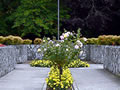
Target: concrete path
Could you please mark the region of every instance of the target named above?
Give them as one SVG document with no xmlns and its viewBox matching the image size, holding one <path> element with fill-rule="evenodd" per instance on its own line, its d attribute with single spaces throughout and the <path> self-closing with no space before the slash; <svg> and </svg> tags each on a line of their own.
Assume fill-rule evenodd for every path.
<svg viewBox="0 0 120 90">
<path fill-rule="evenodd" d="M 72 75 L 74 79 L 75 83 L 74 81 L 75 90 L 120 90 L 120 77 L 117 77 L 111 73 L 103 69 L 103 65 L 99 64 L 91 64 L 89 68 L 82 68 L 70 69 L 72 73 Z"/>
<path fill-rule="evenodd" d="M 31 67 L 27 64 L 17 64 L 16 67 L 16 69 L 11 72 L 0 79 L 0 90 L 46 90 L 45 78 L 47 77 L 48 73 L 51 70 L 48 68 L 41 68 Z M 91 64 L 89 68 L 78 68 L 70 69 L 72 73 L 74 80 L 74 84 L 75 90 L 120 90 L 120 76 L 119 78 L 115 76 L 111 73 L 103 69 L 103 66 L 100 64 Z"/>
<path fill-rule="evenodd" d="M 31 67 L 27 64 L 17 64 L 16 67 L 16 69 L 11 72 L 3 77 L 1 78 L 0 79 L 0 90 L 45 90 L 45 78 L 47 77 L 48 73 L 50 70 L 51 69 L 45 68 L 41 68 Z"/>
</svg>

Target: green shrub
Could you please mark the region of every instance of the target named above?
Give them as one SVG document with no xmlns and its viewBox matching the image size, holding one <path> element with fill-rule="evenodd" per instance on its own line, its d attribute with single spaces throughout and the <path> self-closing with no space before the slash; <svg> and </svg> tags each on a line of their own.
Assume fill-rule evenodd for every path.
<svg viewBox="0 0 120 90">
<path fill-rule="evenodd" d="M 120 36 L 114 35 L 101 35 L 97 38 L 88 38 L 87 42 L 85 43 L 88 44 L 101 45 L 120 45 Z"/>
<path fill-rule="evenodd" d="M 13 43 L 14 45 L 18 45 L 23 43 L 23 39 L 22 38 L 18 36 L 14 36 L 13 39 Z"/>
<path fill-rule="evenodd" d="M 4 44 L 7 45 L 13 45 L 14 44 L 13 37 L 15 36 L 10 35 L 6 37 L 5 36 Z"/>
<path fill-rule="evenodd" d="M 120 45 L 120 36 L 118 36 L 113 38 L 115 38 L 116 45 Z"/>
<path fill-rule="evenodd" d="M 88 38 L 87 42 L 85 43 L 90 44 L 96 44 L 97 46 L 98 42 L 98 38 Z"/>
<path fill-rule="evenodd" d="M 14 36 L 10 35 L 4 38 L 4 44 L 9 45 L 17 45 L 22 44 L 22 40 L 23 41 L 21 37 L 17 36 Z"/>
<path fill-rule="evenodd" d="M 24 39 L 23 42 L 23 44 L 32 44 L 32 40 L 28 39 Z"/>
<path fill-rule="evenodd" d="M 118 45 L 119 43 L 117 42 L 120 42 L 119 37 L 120 36 L 107 35 L 101 35 L 103 36 L 99 36 L 98 39 L 98 44 L 101 45 Z"/>
<path fill-rule="evenodd" d="M 34 43 L 35 44 L 41 44 L 42 40 L 43 39 L 37 38 L 35 38 Z"/>
<path fill-rule="evenodd" d="M 0 43 L 3 44 L 5 39 L 5 37 L 1 36 L 0 37 Z"/>
</svg>

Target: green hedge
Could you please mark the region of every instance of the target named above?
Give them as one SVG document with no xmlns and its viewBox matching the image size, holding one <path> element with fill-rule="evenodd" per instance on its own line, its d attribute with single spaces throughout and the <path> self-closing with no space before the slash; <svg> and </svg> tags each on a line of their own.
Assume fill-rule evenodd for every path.
<svg viewBox="0 0 120 90">
<path fill-rule="evenodd" d="M 35 38 L 34 43 L 35 44 L 41 44 L 42 40 L 43 39 L 37 38 Z"/>
<path fill-rule="evenodd" d="M 32 43 L 36 44 L 40 44 L 42 41 L 42 39 L 38 38 L 37 38 L 33 41 L 29 39 L 22 39 L 22 38 L 18 36 L 14 36 L 10 35 L 5 37 L 1 36 L 0 37 L 0 42 L 1 44 L 10 45 L 14 45 L 27 44 L 32 44 Z"/>
<path fill-rule="evenodd" d="M 83 38 L 79 38 L 81 39 L 79 40 L 85 44 L 100 45 L 120 45 L 120 36 L 114 35 L 102 35 L 97 38 L 88 38 L 87 42 L 84 42 Z M 14 36 L 10 35 L 5 37 L 1 36 L 0 37 L 0 43 L 2 44 L 9 45 L 13 45 L 28 44 L 33 44 L 31 43 L 36 44 L 41 44 L 42 40 L 43 39 L 37 38 L 36 37 L 34 41 L 33 41 L 29 39 L 22 39 L 22 38 L 18 36 Z"/>
<path fill-rule="evenodd" d="M 89 44 L 102 45 L 120 45 L 120 36 L 112 35 L 102 35 L 97 38 L 88 38 L 87 43 L 85 44 Z"/>
</svg>

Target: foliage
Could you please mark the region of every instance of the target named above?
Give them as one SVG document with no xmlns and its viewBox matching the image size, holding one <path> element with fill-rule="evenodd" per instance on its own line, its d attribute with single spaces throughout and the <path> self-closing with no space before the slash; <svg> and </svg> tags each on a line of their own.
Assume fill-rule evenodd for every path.
<svg viewBox="0 0 120 90">
<path fill-rule="evenodd" d="M 69 13 L 71 17 L 70 19 L 66 20 L 63 26 L 63 28 L 66 28 L 67 30 L 76 31 L 80 26 L 82 29 L 82 31 L 81 32 L 83 36 L 91 38 L 92 37 L 99 37 L 97 36 L 105 34 L 108 35 L 120 35 L 120 29 L 119 31 L 120 25 L 120 0 L 64 0 L 64 1 L 68 8 L 72 9 Z"/>
<path fill-rule="evenodd" d="M 16 10 L 16 12 L 12 14 L 11 18 L 14 20 L 14 24 L 13 28 L 16 28 L 20 30 L 22 34 L 22 36 L 24 36 L 30 33 L 33 33 L 35 35 L 40 36 L 42 31 L 42 34 L 47 35 L 49 32 L 49 35 L 57 35 L 57 0 L 21 0 L 21 4 L 20 5 Z M 64 6 L 61 6 L 61 11 L 60 9 L 61 20 L 62 20 L 69 17 L 67 14 L 67 10 L 63 9 Z"/>
<path fill-rule="evenodd" d="M 120 45 L 120 36 L 107 35 L 102 35 L 104 36 L 99 36 L 98 39 L 100 41 L 98 41 L 100 45 Z"/>
<path fill-rule="evenodd" d="M 23 42 L 23 44 L 32 44 L 32 40 L 28 39 L 24 39 Z"/>
<path fill-rule="evenodd" d="M 34 60 L 29 64 L 33 67 L 52 67 L 53 65 L 53 63 L 49 60 Z"/>
<path fill-rule="evenodd" d="M 35 44 L 41 44 L 42 40 L 43 39 L 37 38 L 35 38 L 34 43 Z"/>
<path fill-rule="evenodd" d="M 23 39 L 21 37 L 17 36 L 13 36 L 13 43 L 14 45 L 18 45 L 23 43 Z"/>
<path fill-rule="evenodd" d="M 24 41 L 21 37 L 17 36 L 14 36 L 10 35 L 5 37 L 1 36 L 0 37 L 0 42 L 1 44 L 10 45 L 14 45 L 27 44 L 32 44 L 32 40 L 28 39 L 24 39 Z"/>
<path fill-rule="evenodd" d="M 84 67 L 89 67 L 89 64 L 86 62 L 84 62 L 79 59 L 77 60 L 75 60 L 69 63 L 68 66 L 69 68 L 73 68 Z"/>
<path fill-rule="evenodd" d="M 13 24 L 13 22 L 14 21 L 10 20 L 9 16 L 11 16 L 11 15 L 19 5 L 20 0 L 0 0 L 0 35 L 2 35 L 6 36 L 11 34 L 15 34 L 15 35 L 19 33 L 17 33 L 11 28 Z"/>
<path fill-rule="evenodd" d="M 13 45 L 14 44 L 13 37 L 12 35 L 5 37 L 4 44 L 7 45 Z"/>
<path fill-rule="evenodd" d="M 120 45 L 120 36 L 114 35 L 102 35 L 97 38 L 88 38 L 87 42 L 86 43 L 86 44 L 90 44 L 101 45 Z"/>
<path fill-rule="evenodd" d="M 10 35 L 6 37 L 4 37 L 4 39 L 3 44 L 10 45 L 17 45 L 22 44 L 22 38 L 18 36 L 14 36 Z"/>
<path fill-rule="evenodd" d="M 88 44 L 96 44 L 97 46 L 98 42 L 98 38 L 88 38 L 87 42 L 85 43 Z"/>
<path fill-rule="evenodd" d="M 53 65 L 53 63 L 49 60 L 34 60 L 29 64 L 33 67 L 52 67 Z M 79 58 L 78 60 L 74 60 L 70 62 L 67 66 L 67 67 L 72 68 L 85 67 L 89 67 L 89 64 L 86 62 L 81 61 Z"/>
<path fill-rule="evenodd" d="M 3 45 L 5 38 L 2 36 L 0 36 L 0 43 L 2 43 Z"/>
<path fill-rule="evenodd" d="M 71 90 L 72 90 L 73 79 L 69 69 L 64 67 L 63 70 L 63 74 L 61 75 L 61 79 L 60 81 L 59 75 L 60 73 L 58 68 L 56 67 L 52 67 L 50 72 L 49 75 L 49 76 L 46 80 L 48 87 L 53 89 L 54 90 L 60 90 L 58 89 L 63 90 L 68 90 L 66 89 L 71 88 Z"/>
<path fill-rule="evenodd" d="M 64 33 L 59 37 L 63 40 L 61 41 L 57 41 L 55 40 L 54 42 L 48 38 L 48 41 L 47 39 L 43 40 L 42 44 L 40 45 L 44 46 L 40 48 L 43 49 L 38 51 L 43 52 L 44 57 L 42 57 L 46 60 L 49 60 L 53 62 L 53 64 L 57 65 L 59 68 L 64 66 L 73 60 L 78 59 L 79 53 L 81 49 L 82 45 L 83 46 L 81 42 L 78 40 L 77 39 L 78 35 L 77 37 L 75 33 L 75 35 L 71 32 L 66 32 Z"/>
</svg>

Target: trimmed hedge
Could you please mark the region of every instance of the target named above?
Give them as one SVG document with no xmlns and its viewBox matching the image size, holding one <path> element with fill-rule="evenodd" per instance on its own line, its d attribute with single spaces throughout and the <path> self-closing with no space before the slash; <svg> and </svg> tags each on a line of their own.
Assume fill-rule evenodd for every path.
<svg viewBox="0 0 120 90">
<path fill-rule="evenodd" d="M 41 44 L 42 40 L 43 39 L 37 38 L 35 38 L 34 43 L 35 44 Z"/>
<path fill-rule="evenodd" d="M 97 38 L 88 38 L 88 39 L 85 43 L 83 39 L 84 38 L 80 38 L 80 40 L 83 44 L 87 44 L 100 45 L 120 45 L 120 36 L 114 35 L 102 35 Z M 5 37 L 1 36 L 0 37 L 0 43 L 2 44 L 9 45 L 13 45 L 28 44 L 33 44 L 31 43 L 37 44 L 41 44 L 42 40 L 43 39 L 37 38 L 33 41 L 29 39 L 25 39 L 25 40 L 18 36 L 14 36 L 10 35 Z"/>
<path fill-rule="evenodd" d="M 98 38 L 88 38 L 87 42 L 85 43 L 88 44 L 98 44 Z"/>
<path fill-rule="evenodd" d="M 22 38 L 18 36 L 14 36 L 10 35 L 5 37 L 1 36 L 0 37 L 0 42 L 1 44 L 10 45 L 14 45 L 27 44 L 32 44 L 33 41 L 29 39 L 22 39 Z M 34 41 L 34 44 L 40 44 L 42 41 L 42 39 L 38 38 L 37 37 Z"/>
<path fill-rule="evenodd" d="M 32 40 L 28 39 L 23 40 L 23 43 L 21 44 L 32 44 Z"/>
<path fill-rule="evenodd" d="M 0 43 L 3 44 L 5 39 L 3 36 L 0 36 Z"/>
<path fill-rule="evenodd" d="M 85 44 L 89 44 L 102 45 L 120 45 L 120 36 L 112 35 L 102 35 L 97 38 L 88 38 L 87 43 Z"/>
<path fill-rule="evenodd" d="M 3 44 L 10 45 L 15 45 L 22 44 L 23 41 L 21 37 L 17 36 L 14 36 L 10 35 L 11 36 L 4 37 L 4 38 Z"/>
</svg>

